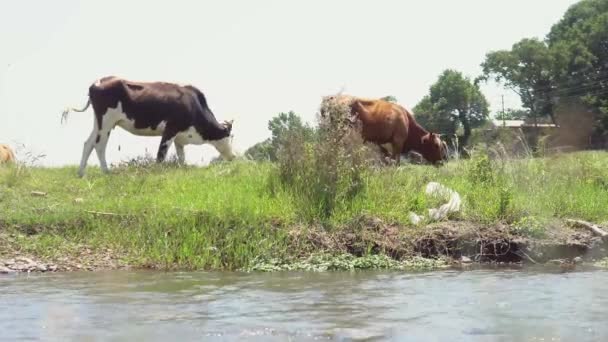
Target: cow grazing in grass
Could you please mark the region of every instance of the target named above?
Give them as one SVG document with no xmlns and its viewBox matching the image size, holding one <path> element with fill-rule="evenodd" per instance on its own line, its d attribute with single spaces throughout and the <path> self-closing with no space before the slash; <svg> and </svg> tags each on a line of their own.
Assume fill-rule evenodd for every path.
<svg viewBox="0 0 608 342">
<path fill-rule="evenodd" d="M 232 121 L 218 122 L 208 105 L 204 94 L 192 85 L 180 85 L 164 82 L 135 82 L 112 76 L 100 79 L 89 87 L 89 100 L 83 109 L 68 108 L 63 112 L 62 122 L 70 110 L 83 112 L 92 104 L 95 116 L 94 127 L 84 146 L 78 174 L 82 177 L 90 154 L 95 147 L 102 172 L 108 172 L 105 153 L 110 133 L 114 127 L 118 126 L 135 135 L 144 136 L 162 136 L 157 155 L 157 162 L 164 161 L 169 147 L 173 142 L 180 163 L 185 163 L 184 146 L 190 144 L 198 145 L 207 143 L 213 145 L 223 158 L 231 160 L 235 157 L 232 148 Z"/>
<path fill-rule="evenodd" d="M 401 154 L 413 151 L 420 153 L 427 161 L 433 164 L 441 164 L 446 158 L 447 152 L 445 143 L 440 139 L 440 135 L 426 130 L 416 122 L 411 112 L 398 104 L 378 99 L 370 99 L 360 98 L 348 95 L 336 95 L 323 97 L 324 102 L 343 105 L 349 108 L 352 119 L 361 121 L 362 136 L 365 141 L 378 144 L 385 153 L 390 149 L 392 157 L 399 165 Z M 322 105 L 321 116 L 326 117 L 326 107 Z"/>
<path fill-rule="evenodd" d="M 13 151 L 9 145 L 4 144 L 0 144 L 0 165 L 3 164 L 11 164 L 15 163 L 16 160 L 15 155 Z"/>
</svg>

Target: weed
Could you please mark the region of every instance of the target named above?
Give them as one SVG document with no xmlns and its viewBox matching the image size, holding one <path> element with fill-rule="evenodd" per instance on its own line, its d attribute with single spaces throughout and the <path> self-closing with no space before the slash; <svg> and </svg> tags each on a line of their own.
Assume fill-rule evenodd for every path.
<svg viewBox="0 0 608 342">
<path fill-rule="evenodd" d="M 520 235 L 535 238 L 541 238 L 545 236 L 546 232 L 545 227 L 546 223 L 537 218 L 528 216 L 529 217 L 523 217 L 513 224 L 512 228 L 514 232 Z"/>
<path fill-rule="evenodd" d="M 278 163 L 279 177 L 285 188 L 290 190 L 294 197 L 298 201 L 302 216 L 309 221 L 325 221 L 330 218 L 338 206 L 349 206 L 352 202 L 365 188 L 365 174 L 369 172 L 370 158 L 371 154 L 363 141 L 359 132 L 351 127 L 349 119 L 350 114 L 347 107 L 335 104 L 328 104 L 329 108 L 324 109 L 329 115 L 324 119 L 320 118 L 319 126 L 314 134 L 304 134 L 309 131 L 297 130 L 284 133 L 285 138 L 278 152 Z M 271 182 L 271 188 L 275 185 Z"/>
<path fill-rule="evenodd" d="M 299 260 L 287 261 L 275 258 L 269 259 L 257 258 L 253 261 L 251 266 L 245 269 L 247 271 L 311 271 L 319 272 L 324 271 L 336 271 L 382 269 L 407 270 L 428 270 L 446 267 L 447 263 L 442 259 L 431 259 L 419 257 L 413 257 L 407 260 L 399 261 L 382 254 L 367 255 L 361 257 L 357 257 L 350 254 L 340 254 L 336 255 L 326 254 L 314 254 L 310 256 Z"/>
</svg>

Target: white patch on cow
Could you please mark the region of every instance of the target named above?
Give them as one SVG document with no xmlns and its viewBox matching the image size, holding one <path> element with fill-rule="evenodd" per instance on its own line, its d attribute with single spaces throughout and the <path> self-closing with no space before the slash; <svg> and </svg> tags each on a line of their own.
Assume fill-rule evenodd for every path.
<svg viewBox="0 0 608 342">
<path fill-rule="evenodd" d="M 217 140 L 205 140 L 193 126 L 190 126 L 187 130 L 180 132 L 176 135 L 175 142 L 176 146 L 180 145 L 182 146 L 191 144 L 196 145 L 208 144 L 213 145 L 223 158 L 230 160 L 234 158 L 234 155 L 232 147 L 232 136 Z"/>
<path fill-rule="evenodd" d="M 180 132 L 176 135 L 175 141 L 177 144 L 184 145 L 192 144 L 197 145 L 208 143 L 208 141 L 205 141 L 195 128 L 191 125 L 187 130 Z"/>
<path fill-rule="evenodd" d="M 134 120 L 129 119 L 122 108 L 122 103 L 118 102 L 116 108 L 110 108 L 103 114 L 102 119 L 101 127 L 98 127 L 97 119 L 94 119 L 94 127 L 89 137 L 84 144 L 81 162 L 78 174 L 82 177 L 89 157 L 93 149 L 95 149 L 99 158 L 100 166 L 103 172 L 109 172 L 107 165 L 105 153 L 111 130 L 116 126 L 118 126 L 135 135 L 144 136 L 161 136 L 166 126 L 166 122 L 162 121 L 155 129 L 147 128 L 141 129 L 135 128 Z"/>
<path fill-rule="evenodd" d="M 135 121 L 128 118 L 125 113 L 125 116 L 115 123 L 117 125 L 132 134 L 139 136 L 162 136 L 163 132 L 166 127 L 166 121 L 162 121 L 154 128 L 147 127 L 145 128 L 135 128 Z"/>
<path fill-rule="evenodd" d="M 104 131 L 110 130 L 117 126 L 122 128 L 132 134 L 140 136 L 161 136 L 163 133 L 166 126 L 166 121 L 162 121 L 154 128 L 146 127 L 148 128 L 136 128 L 134 120 L 128 118 L 127 114 L 123 111 L 121 102 L 118 102 L 116 108 L 109 108 L 103 115 L 102 126 L 101 130 Z"/>
<path fill-rule="evenodd" d="M 230 160 L 234 159 L 235 155 L 233 151 L 232 144 L 232 136 L 229 136 L 222 139 L 210 141 L 208 142 L 213 145 L 216 149 L 222 156 L 225 159 Z"/>
</svg>

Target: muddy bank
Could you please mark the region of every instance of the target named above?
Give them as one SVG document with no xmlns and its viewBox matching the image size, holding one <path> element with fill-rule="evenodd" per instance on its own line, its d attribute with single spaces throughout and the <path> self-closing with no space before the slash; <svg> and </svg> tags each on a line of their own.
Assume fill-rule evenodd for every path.
<svg viewBox="0 0 608 342">
<path fill-rule="evenodd" d="M 127 268 L 129 266 L 123 261 L 124 257 L 123 254 L 108 248 L 92 248 L 88 246 L 71 246 L 63 250 L 55 250 L 45 256 L 32 252 L 24 251 L 16 240 L 12 234 L 0 234 L 0 274 L 6 274 L 20 272 L 42 272 L 75 271 L 83 270 L 90 271 Z"/>
<path fill-rule="evenodd" d="M 608 241 L 590 230 L 563 223 L 557 223 L 546 229 L 542 236 L 526 236 L 513 227 L 505 224 L 485 224 L 462 221 L 446 221 L 423 227 L 413 227 L 390 223 L 371 217 L 360 217 L 349 224 L 329 231 L 319 226 L 293 227 L 288 230 L 287 243 L 292 254 L 285 257 L 290 262 L 298 262 L 317 254 L 360 257 L 372 255 L 385 255 L 396 261 L 431 259 L 447 260 L 451 266 L 471 265 L 504 264 L 533 265 L 556 264 L 571 268 L 579 264 L 592 263 L 608 257 Z M 107 248 L 95 248 L 79 245 L 41 255 L 23 250 L 16 239 L 11 234 L 0 234 L 0 273 L 76 271 L 81 270 L 89 271 L 132 268 L 161 269 L 174 268 L 171 264 L 155 265 L 145 263 L 129 262 L 126 254 Z M 261 256 L 268 259 L 275 256 Z"/>
<path fill-rule="evenodd" d="M 514 227 L 504 224 L 485 224 L 462 221 L 449 221 L 436 223 L 428 226 L 415 228 L 388 223 L 376 218 L 362 217 L 352 223 L 333 232 L 328 232 L 318 227 L 292 230 L 290 235 L 291 243 L 299 248 L 304 254 L 318 251 L 347 253 L 360 256 L 370 253 L 387 255 L 398 260 L 402 260 L 414 257 L 434 258 L 445 257 L 456 262 L 460 261 L 482 263 L 509 263 L 538 264 L 560 262 L 594 261 L 608 256 L 608 242 L 587 229 L 574 227 L 565 224 L 556 224 L 546 229 L 542 237 L 532 237 L 519 234 Z"/>
</svg>

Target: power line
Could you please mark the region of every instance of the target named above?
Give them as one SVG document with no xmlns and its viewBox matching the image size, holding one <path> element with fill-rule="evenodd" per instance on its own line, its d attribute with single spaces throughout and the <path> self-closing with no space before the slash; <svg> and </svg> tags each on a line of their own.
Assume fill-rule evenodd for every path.
<svg viewBox="0 0 608 342">
<path fill-rule="evenodd" d="M 527 91 L 538 94 L 548 94 L 558 92 L 565 92 L 579 90 L 596 86 L 597 85 L 603 85 L 608 82 L 608 72 L 600 72 L 597 76 L 590 79 L 585 80 L 574 83 L 567 81 L 558 82 L 552 81 L 547 81 L 553 84 L 545 86 L 539 87 L 535 87 L 530 89 L 526 89 Z M 497 82 L 499 83 L 503 83 L 503 87 L 512 89 L 516 92 L 518 91 L 514 89 L 521 88 L 516 86 L 508 86 L 504 84 L 506 82 Z"/>
<path fill-rule="evenodd" d="M 593 82 L 594 83 L 582 83 L 568 87 L 563 87 L 548 91 L 543 92 L 539 92 L 533 89 L 529 90 L 533 96 L 537 98 L 541 97 L 545 97 L 560 96 L 562 95 L 578 97 L 583 96 L 592 91 L 601 90 L 608 88 L 608 76 L 605 80 Z M 574 92 L 582 92 L 579 94 L 570 94 Z"/>
</svg>

